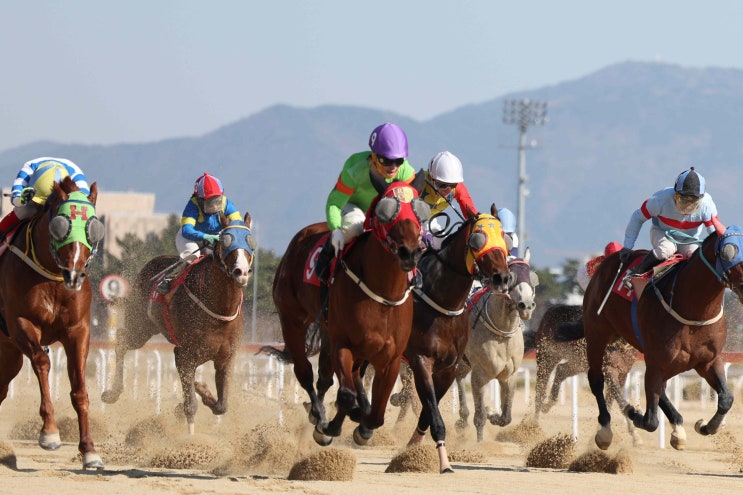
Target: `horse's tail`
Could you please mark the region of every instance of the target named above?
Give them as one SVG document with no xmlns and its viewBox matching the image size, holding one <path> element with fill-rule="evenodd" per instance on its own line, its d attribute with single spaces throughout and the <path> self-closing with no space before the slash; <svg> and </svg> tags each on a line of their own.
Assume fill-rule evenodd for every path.
<svg viewBox="0 0 743 495">
<path fill-rule="evenodd" d="M 584 328 L 582 319 L 576 321 L 563 323 L 559 325 L 554 334 L 554 340 L 558 342 L 565 342 L 574 341 L 584 337 L 585 335 Z"/>
<path fill-rule="evenodd" d="M 283 363 L 292 363 L 293 361 L 292 357 L 287 348 L 281 349 L 268 345 L 263 345 L 254 355 L 264 354 L 269 356 L 273 356 Z"/>
</svg>

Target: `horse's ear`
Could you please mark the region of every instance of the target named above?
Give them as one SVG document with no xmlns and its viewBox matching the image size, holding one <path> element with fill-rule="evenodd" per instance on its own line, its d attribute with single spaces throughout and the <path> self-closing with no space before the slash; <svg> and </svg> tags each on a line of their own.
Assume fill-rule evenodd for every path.
<svg viewBox="0 0 743 495">
<path fill-rule="evenodd" d="M 246 212 L 244 216 L 244 222 L 248 229 L 252 230 L 252 218 L 249 212 Z"/>
<path fill-rule="evenodd" d="M 220 211 L 220 223 L 223 228 L 227 226 L 229 224 L 229 220 L 227 216 L 225 215 L 224 211 Z"/>
<path fill-rule="evenodd" d="M 389 185 L 383 177 L 374 171 L 375 170 L 370 169 L 370 179 L 375 189 L 379 195 L 383 195 Z"/>
<path fill-rule="evenodd" d="M 62 188 L 61 184 L 57 182 L 54 182 L 52 186 L 52 192 L 51 197 L 52 194 L 64 201 L 68 199 L 67 195 Z M 49 198 L 47 198 L 47 203 L 49 203 Z"/>
<path fill-rule="evenodd" d="M 530 248 L 528 247 L 526 247 L 523 259 L 526 263 L 529 263 L 530 259 Z"/>
<path fill-rule="evenodd" d="M 492 202 L 490 212 L 491 210 L 491 215 L 495 217 L 500 220 L 498 213 L 498 210 L 495 203 L 493 203 Z"/>
<path fill-rule="evenodd" d="M 409 184 L 418 192 L 419 196 L 422 191 L 425 184 L 425 174 L 422 168 L 415 174 L 415 179 Z"/>
<path fill-rule="evenodd" d="M 96 204 L 98 191 L 96 182 L 95 182 L 91 184 L 90 189 L 90 193 L 88 197 L 89 201 L 94 205 Z"/>
</svg>

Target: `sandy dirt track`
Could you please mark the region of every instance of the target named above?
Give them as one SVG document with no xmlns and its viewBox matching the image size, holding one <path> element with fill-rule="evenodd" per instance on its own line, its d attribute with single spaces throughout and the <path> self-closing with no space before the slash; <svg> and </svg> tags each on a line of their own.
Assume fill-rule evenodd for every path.
<svg viewBox="0 0 743 495">
<path fill-rule="evenodd" d="M 125 494 L 178 494 L 297 493 L 343 495 L 350 494 L 512 493 L 525 494 L 563 493 L 592 494 L 599 490 L 609 493 L 672 493 L 680 495 L 739 490 L 743 479 L 743 398 L 740 393 L 719 435 L 704 438 L 692 431 L 695 420 L 712 416 L 715 401 L 683 400 L 679 409 L 684 416 L 689 445 L 683 452 L 658 447 L 658 433 L 642 432 L 643 445 L 634 447 L 617 411 L 613 411 L 615 440 L 608 454 L 615 455 L 622 449 L 632 461 L 630 474 L 578 473 L 560 469 L 525 467 L 526 456 L 536 440 L 514 438 L 506 442 L 495 437 L 519 430 L 516 424 L 533 412 L 521 387 L 516 395 L 513 425 L 503 429 L 487 424 L 484 443 L 476 444 L 474 426 L 457 432 L 450 394 L 441 402 L 448 428 L 447 446 L 450 452 L 466 453 L 475 461 L 452 461 L 455 474 L 417 473 L 384 473 L 393 457 L 403 449 L 415 425 L 412 415 L 395 425 L 398 409 L 390 406 L 385 427 L 374 435 L 373 446 L 354 447 L 351 440 L 352 424 L 346 423 L 343 435 L 330 446 L 348 451 L 357 462 L 352 481 L 288 481 L 289 467 L 300 458 L 317 452 L 303 408 L 304 391 L 295 392 L 290 366 L 285 369 L 280 405 L 276 398 L 276 373 L 257 380 L 244 377 L 238 369 L 232 389 L 230 411 L 218 421 L 203 405 L 196 416 L 197 435 L 189 438 L 182 420 L 173 412 L 180 399 L 180 389 L 174 385 L 172 371 L 162 374 L 159 416 L 154 413 L 159 404 L 143 371 L 137 401 L 128 390 L 117 404 L 102 406 L 95 377 L 88 377 L 96 445 L 107 467 L 102 471 L 83 471 L 77 455 L 77 433 L 56 452 L 46 452 L 36 445 L 35 436 L 28 440 L 12 439 L 21 424 L 39 422 L 37 388 L 24 369 L 14 383 L 14 394 L 0 406 L 0 456 L 6 459 L 0 469 L 3 493 L 51 493 L 58 495 L 88 493 Z M 582 379 L 579 395 L 579 436 L 575 450 L 576 456 L 594 449 L 596 406 Z M 570 400 L 543 416 L 541 426 L 545 437 L 571 432 Z M 63 376 L 55 405 L 60 426 L 74 414 L 68 400 L 69 385 Z M 132 426 L 145 420 L 158 424 L 161 429 L 131 445 Z M 251 366 L 247 357 L 237 368 L 268 369 L 264 359 Z M 256 431 L 272 431 L 255 443 Z M 425 444 L 433 453 L 434 445 L 428 436 Z M 14 456 L 18 467 L 9 467 Z M 207 369 L 203 378 L 211 384 Z M 129 380 L 138 374 L 130 371 Z"/>
</svg>

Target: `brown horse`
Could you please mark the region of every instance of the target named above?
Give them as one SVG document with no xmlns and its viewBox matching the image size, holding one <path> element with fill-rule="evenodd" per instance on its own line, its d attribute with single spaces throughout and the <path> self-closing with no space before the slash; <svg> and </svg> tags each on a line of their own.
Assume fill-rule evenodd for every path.
<svg viewBox="0 0 743 495">
<path fill-rule="evenodd" d="M 477 215 L 470 211 L 465 212 L 466 218 L 460 228 L 446 237 L 439 251 L 429 250 L 423 257 L 419 266 L 423 281 L 422 287 L 415 289 L 413 328 L 404 356 L 413 372 L 415 385 L 422 407 L 417 426 L 408 445 L 420 444 L 429 427 L 438 452 L 441 473 L 452 473 L 445 445 L 446 428 L 438 406 L 441 399 L 451 386 L 469 338 L 470 330 L 469 314 L 464 308 L 474 279 L 500 292 L 508 290 L 509 270 L 507 260 L 507 247 L 494 203 L 489 214 Z"/>
<path fill-rule="evenodd" d="M 190 434 L 194 432 L 194 419 L 198 405 L 194 392 L 200 396 L 204 404 L 217 416 L 227 412 L 229 382 L 235 357 L 243 334 L 243 318 L 242 311 L 243 289 L 249 281 L 256 244 L 250 230 L 251 216 L 246 213 L 244 222 L 239 220 L 230 222 L 222 214 L 220 238 L 212 253 L 198 259 L 173 282 L 170 292 L 165 297 L 156 294 L 155 287 L 167 269 L 180 261 L 179 256 L 159 256 L 149 261 L 141 270 L 126 305 L 124 326 L 116 335 L 115 356 L 116 368 L 113 383 L 102 395 L 102 401 L 113 404 L 123 392 L 124 357 L 128 351 L 141 348 L 151 337 L 160 333 L 174 346 L 175 363 L 181 382 L 184 400 L 183 406 Z M 196 368 L 210 360 L 214 362 L 217 399 L 213 396 L 206 383 L 194 381 Z M 150 321 L 142 318 L 147 313 Z"/>
<path fill-rule="evenodd" d="M 41 397 L 40 414 L 43 421 L 38 444 L 44 449 L 55 450 L 61 445 L 59 430 L 55 420 L 48 379 L 51 362 L 43 347 L 56 342 L 61 342 L 67 356 L 71 403 L 77 414 L 80 438 L 78 448 L 82 455 L 83 469 L 104 469 L 104 464 L 95 449 L 89 426 L 89 401 L 86 386 L 86 362 L 89 350 L 91 287 L 85 272 L 96 245 L 103 237 L 104 227 L 95 215 L 95 204 L 97 197 L 97 186 L 94 182 L 90 188 L 90 196 L 85 196 L 68 176 L 59 183 L 55 183 L 42 213 L 20 228 L 5 254 L 0 259 L 0 388 L 0 403 L 7 397 L 10 382 L 22 368 L 24 355 L 28 356 L 39 383 Z"/>
<path fill-rule="evenodd" d="M 547 413 L 557 401 L 561 385 L 565 379 L 578 374 L 587 372 L 586 342 L 584 338 L 566 342 L 557 340 L 556 335 L 561 325 L 577 322 L 582 319 L 582 305 L 555 304 L 547 308 L 540 321 L 535 337 L 537 374 L 535 397 L 535 422 L 539 421 L 541 413 Z M 628 405 L 623 389 L 629 372 L 637 359 L 638 351 L 621 338 L 607 346 L 604 358 L 603 370 L 605 377 L 609 384 L 609 405 L 613 399 L 622 411 Z M 640 445 L 642 442 L 631 421 L 627 421 L 628 430 L 633 439 L 633 445 Z M 547 385 L 554 369 L 554 375 L 549 395 L 547 395 Z"/>
<path fill-rule="evenodd" d="M 316 424 L 314 438 L 320 445 L 328 445 L 340 432 L 346 416 L 359 423 L 353 434 L 357 444 L 365 444 L 375 429 L 383 425 L 385 409 L 399 370 L 401 356 L 407 344 L 412 326 L 413 308 L 409 274 L 416 266 L 422 254 L 421 241 L 421 221 L 427 219 L 430 213 L 428 206 L 418 197 L 417 189 L 422 184 L 423 174 L 418 174 L 413 186 L 399 182 L 388 184 L 372 174 L 374 185 L 381 194 L 368 210 L 366 224 L 369 229 L 350 245 L 336 267 L 334 279 L 328 294 L 327 318 L 321 316 L 321 288 L 309 282 L 312 272 L 312 264 L 319 251 L 318 244 L 328 233 L 327 224 L 319 223 L 308 226 L 295 235 L 281 260 L 274 279 L 273 297 L 278 312 L 285 344 L 284 352 L 294 364 L 294 372 L 300 384 L 310 396 L 310 421 Z M 318 319 L 323 340 L 320 350 L 317 390 L 313 386 L 313 368 L 307 357 L 305 330 Z M 339 379 L 335 418 L 328 423 L 323 402 L 324 395 L 333 382 L 333 371 Z M 372 387 L 372 404 L 366 400 L 359 370 L 366 362 L 371 363 L 375 371 Z"/>
<path fill-rule="evenodd" d="M 645 415 L 628 405 L 624 412 L 636 427 L 652 432 L 659 426 L 658 405 L 674 427 L 670 445 L 679 450 L 685 448 L 686 440 L 682 417 L 672 404 L 665 392 L 667 380 L 692 368 L 719 394 L 717 411 L 706 425 L 701 419 L 694 426 L 698 434 L 707 435 L 716 433 L 726 414 L 732 406 L 733 396 L 727 386 L 721 354 L 727 335 L 726 321 L 721 311 L 725 287 L 730 288 L 743 303 L 743 229 L 732 225 L 723 233 L 711 234 L 688 260 L 681 262 L 659 280 L 651 279 L 638 302 L 632 302 L 614 289 L 622 289 L 622 267 L 618 255 L 612 255 L 600 264 L 584 295 L 582 326 L 574 326 L 574 337 L 585 334 L 589 367 L 588 380 L 599 409 L 598 421 L 601 427 L 594 438 L 598 447 L 607 450 L 612 440 L 609 410 L 603 393 L 604 377 L 602 370 L 604 352 L 608 344 L 621 337 L 643 353 L 646 366 L 645 378 L 646 408 Z M 635 253 L 635 258 L 645 254 Z"/>
</svg>

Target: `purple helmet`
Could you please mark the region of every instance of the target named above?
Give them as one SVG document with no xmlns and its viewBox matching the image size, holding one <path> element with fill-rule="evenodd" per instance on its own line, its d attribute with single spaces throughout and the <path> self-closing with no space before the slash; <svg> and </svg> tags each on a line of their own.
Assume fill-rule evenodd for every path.
<svg viewBox="0 0 743 495">
<path fill-rule="evenodd" d="M 384 123 L 373 130 L 369 139 L 369 145 L 372 151 L 378 155 L 391 159 L 404 158 L 408 156 L 408 146 L 407 137 L 404 131 L 398 125 L 391 123 Z"/>
</svg>

